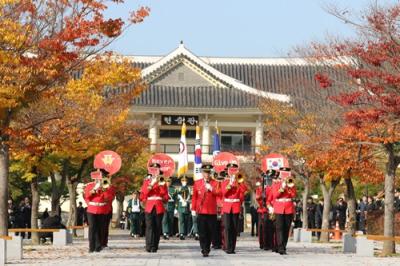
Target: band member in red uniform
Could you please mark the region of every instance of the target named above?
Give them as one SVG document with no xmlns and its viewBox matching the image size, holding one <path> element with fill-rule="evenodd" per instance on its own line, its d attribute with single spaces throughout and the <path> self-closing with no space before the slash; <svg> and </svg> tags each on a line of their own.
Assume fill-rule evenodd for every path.
<svg viewBox="0 0 400 266">
<path fill-rule="evenodd" d="M 215 238 L 216 233 L 217 211 L 217 197 L 220 192 L 217 189 L 217 181 L 211 179 L 211 175 L 212 165 L 206 164 L 201 167 L 203 179 L 197 180 L 194 184 L 193 189 L 192 206 L 192 210 L 197 216 L 197 220 L 200 246 L 203 257 L 208 257 L 210 250 L 212 239 Z"/>
<path fill-rule="evenodd" d="M 275 171 L 275 173 L 271 175 L 272 180 L 271 189 L 271 193 L 267 194 L 267 205 L 269 216 L 271 223 L 271 227 L 268 227 L 267 229 L 271 235 L 272 237 L 272 241 L 271 245 L 272 247 L 272 251 L 277 253 L 278 252 L 277 248 L 276 229 L 276 219 L 273 207 L 274 202 L 273 198 L 272 187 L 273 187 L 275 183 L 280 182 L 278 178 L 279 176 L 279 171 Z"/>
<path fill-rule="evenodd" d="M 162 184 L 161 179 L 162 172 L 160 170 L 160 164 L 155 163 L 148 166 L 154 170 L 151 177 L 144 180 L 141 190 L 142 192 L 142 198 L 145 202 L 145 211 L 146 233 L 146 252 L 157 252 L 159 244 L 160 237 L 162 230 L 162 221 L 163 215 L 165 211 L 163 203 L 168 201 L 168 190 L 166 184 Z"/>
<path fill-rule="evenodd" d="M 221 249 L 223 244 L 223 231 L 222 214 L 222 210 L 223 200 L 222 193 L 219 193 L 216 198 L 217 208 L 217 216 L 216 229 L 215 236 L 212 240 L 212 248 L 215 249 Z M 217 186 L 217 191 L 221 192 L 221 185 L 226 175 L 226 171 L 222 171 L 219 175 L 216 173 L 214 173 L 215 179 Z"/>
<path fill-rule="evenodd" d="M 235 249 L 238 230 L 239 215 L 241 210 L 241 204 L 243 200 L 245 192 L 247 189 L 243 182 L 239 183 L 235 175 L 231 175 L 229 178 L 222 183 L 221 190 L 223 197 L 223 207 L 222 211 L 223 213 L 224 233 L 226 252 L 228 254 L 235 254 Z M 238 168 L 238 165 L 234 164 L 227 164 L 228 172 L 230 172 L 229 168 Z"/>
<path fill-rule="evenodd" d="M 266 199 L 264 204 L 263 200 L 266 194 L 265 188 L 262 183 L 258 180 L 256 183 L 256 188 L 255 192 L 256 200 L 258 204 L 257 212 L 258 216 L 258 235 L 259 245 L 260 249 L 264 249 L 266 246 L 266 226 L 268 217 L 268 213 L 266 205 Z"/>
<path fill-rule="evenodd" d="M 294 207 L 293 200 L 296 196 L 296 187 L 295 189 L 293 178 L 289 176 L 290 172 L 290 168 L 280 168 L 280 181 L 276 182 L 272 187 L 272 192 L 273 210 L 275 214 L 276 218 L 276 231 L 277 247 L 278 253 L 282 255 L 286 255 L 286 248 L 288 240 L 290 227 L 293 217 L 294 211 Z"/>
<path fill-rule="evenodd" d="M 259 239 L 260 249 L 271 250 L 273 246 L 273 222 L 271 219 L 272 213 L 270 213 L 267 204 L 268 200 L 268 196 L 272 194 L 271 190 L 272 180 L 272 176 L 276 174 L 274 170 L 268 170 L 266 174 L 262 173 L 262 179 L 259 185 L 256 190 L 256 199 L 258 203 L 259 207 L 257 211 L 259 215 L 259 221 L 258 225 Z"/>
<path fill-rule="evenodd" d="M 109 201 L 107 205 L 108 209 L 107 213 L 104 217 L 103 225 L 103 229 L 101 230 L 100 234 L 102 249 L 108 248 L 109 229 L 112 218 L 113 211 L 112 206 L 112 201 Z M 111 178 L 106 170 L 101 169 L 100 171 L 101 171 L 104 177 L 102 181 L 102 185 L 105 190 L 106 188 L 105 193 L 107 193 L 109 198 L 114 198 L 116 193 L 115 188 L 111 183 Z"/>
<path fill-rule="evenodd" d="M 111 187 L 106 188 L 102 186 L 102 179 L 97 179 L 97 180 L 88 184 L 87 185 L 84 190 L 84 197 L 87 204 L 87 215 L 89 227 L 89 252 L 100 252 L 102 248 L 102 241 L 104 241 L 104 237 L 102 233 L 106 219 L 105 217 L 109 212 L 109 204 L 111 204 L 115 196 L 115 190 Z M 101 170 L 102 173 L 107 176 L 108 172 L 102 169 Z"/>
</svg>

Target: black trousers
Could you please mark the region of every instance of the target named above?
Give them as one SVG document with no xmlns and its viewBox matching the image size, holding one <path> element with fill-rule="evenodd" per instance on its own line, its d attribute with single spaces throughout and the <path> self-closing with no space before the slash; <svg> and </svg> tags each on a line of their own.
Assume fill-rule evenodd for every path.
<svg viewBox="0 0 400 266">
<path fill-rule="evenodd" d="M 154 207 L 151 212 L 152 213 L 145 213 L 146 231 L 146 250 L 158 250 L 159 243 L 162 230 L 162 225 L 163 213 L 161 214 L 157 214 L 156 210 Z"/>
<path fill-rule="evenodd" d="M 288 240 L 291 223 L 293 218 L 293 214 L 276 214 L 276 230 L 277 246 L 278 252 L 282 252 L 286 251 L 286 248 Z"/>
<path fill-rule="evenodd" d="M 215 234 L 214 238 L 212 240 L 213 247 L 217 248 L 221 248 L 222 244 L 222 238 L 221 233 L 222 235 L 221 229 L 222 227 L 221 220 L 219 219 L 216 220 Z"/>
<path fill-rule="evenodd" d="M 239 220 L 239 214 L 233 214 L 232 212 L 227 214 L 227 213 L 223 214 L 224 232 L 226 251 L 229 252 L 234 252 L 236 245 L 237 236 L 238 232 Z"/>
<path fill-rule="evenodd" d="M 103 227 L 101 231 L 100 232 L 100 239 L 102 247 L 107 247 L 108 243 L 109 232 L 109 228 L 112 217 L 112 211 L 111 213 L 104 215 Z"/>
<path fill-rule="evenodd" d="M 89 228 L 89 251 L 91 252 L 96 251 L 100 251 L 101 249 L 101 232 L 103 229 L 104 225 L 105 215 L 101 214 L 97 214 L 87 213 L 88 222 Z"/>
<path fill-rule="evenodd" d="M 274 228 L 272 220 L 270 220 L 268 214 L 266 213 L 259 213 L 258 226 L 258 230 L 259 236 L 258 234 L 259 239 L 260 249 L 268 250 L 272 249 L 273 245 L 273 233 Z"/>
<path fill-rule="evenodd" d="M 199 240 L 202 253 L 209 253 L 212 240 L 216 237 L 216 232 L 217 216 L 215 215 L 199 214 L 197 217 L 197 221 L 199 237 Z"/>
</svg>

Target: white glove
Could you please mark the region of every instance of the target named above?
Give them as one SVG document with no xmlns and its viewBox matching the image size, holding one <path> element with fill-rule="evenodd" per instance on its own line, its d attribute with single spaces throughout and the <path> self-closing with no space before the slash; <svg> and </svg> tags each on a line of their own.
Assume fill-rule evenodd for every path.
<svg viewBox="0 0 400 266">
<path fill-rule="evenodd" d="M 191 213 L 192 216 L 196 216 L 196 214 L 197 216 L 196 211 L 192 210 Z"/>
<path fill-rule="evenodd" d="M 94 190 L 98 190 L 100 188 L 101 184 L 98 182 L 97 181 L 93 189 Z"/>
<path fill-rule="evenodd" d="M 287 185 L 285 181 L 283 181 L 281 185 L 281 188 L 284 189 L 285 189 Z"/>
<path fill-rule="evenodd" d="M 206 186 L 205 186 L 208 191 L 212 191 L 212 187 L 211 184 L 207 183 L 206 182 Z"/>
<path fill-rule="evenodd" d="M 268 211 L 271 215 L 272 213 L 273 215 L 274 211 L 273 207 L 268 207 Z"/>
</svg>

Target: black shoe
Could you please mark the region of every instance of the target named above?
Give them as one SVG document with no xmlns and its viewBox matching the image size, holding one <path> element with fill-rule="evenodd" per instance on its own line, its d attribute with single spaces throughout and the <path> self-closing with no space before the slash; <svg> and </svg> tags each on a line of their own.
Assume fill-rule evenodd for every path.
<svg viewBox="0 0 400 266">
<path fill-rule="evenodd" d="M 151 249 L 151 253 L 156 253 L 157 251 L 157 249 Z"/>
<path fill-rule="evenodd" d="M 184 235 L 180 235 L 180 240 L 185 240 L 185 239 Z"/>
<path fill-rule="evenodd" d="M 286 251 L 279 251 L 279 254 L 282 255 L 287 255 Z"/>
<path fill-rule="evenodd" d="M 149 254 L 151 251 L 151 249 L 146 249 L 146 250 Z"/>
<path fill-rule="evenodd" d="M 221 246 L 214 246 L 211 248 L 216 249 L 221 249 Z"/>
<path fill-rule="evenodd" d="M 163 236 L 164 240 L 168 240 L 169 238 L 167 234 L 164 234 Z"/>
<path fill-rule="evenodd" d="M 210 255 L 207 253 L 203 253 L 203 257 L 208 257 Z"/>
</svg>

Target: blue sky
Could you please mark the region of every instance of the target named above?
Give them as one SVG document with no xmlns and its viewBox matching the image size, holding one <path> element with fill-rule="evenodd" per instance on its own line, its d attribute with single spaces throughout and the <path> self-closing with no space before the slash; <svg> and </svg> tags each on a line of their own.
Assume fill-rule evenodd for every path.
<svg viewBox="0 0 400 266">
<path fill-rule="evenodd" d="M 112 45 L 110 49 L 125 55 L 164 55 L 176 48 L 180 40 L 184 41 L 186 47 L 196 54 L 202 56 L 237 57 L 276 57 L 285 56 L 295 45 L 303 45 L 311 41 L 322 40 L 328 34 L 338 34 L 346 36 L 352 35 L 352 30 L 348 26 L 324 11 L 323 7 L 331 3 L 337 3 L 339 6 L 349 8 L 358 12 L 372 0 L 212 0 L 125 0 L 125 4 L 115 7 L 111 7 L 107 12 L 108 16 L 126 17 L 128 11 L 143 5 L 151 7 L 151 15 L 142 24 L 133 26 L 120 38 Z"/>
</svg>

